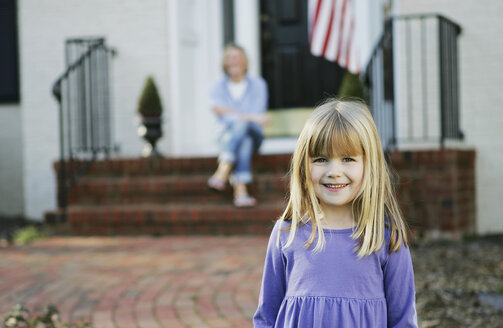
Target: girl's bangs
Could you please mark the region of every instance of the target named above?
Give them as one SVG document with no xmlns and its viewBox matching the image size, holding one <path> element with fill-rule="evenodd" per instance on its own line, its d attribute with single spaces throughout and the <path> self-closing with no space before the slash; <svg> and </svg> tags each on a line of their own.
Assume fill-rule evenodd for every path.
<svg viewBox="0 0 503 328">
<path fill-rule="evenodd" d="M 324 156 L 327 156 L 331 158 L 342 156 L 354 156 L 363 154 L 363 150 L 360 138 L 355 128 L 350 125 L 345 119 L 338 115 L 336 119 L 326 118 L 324 123 L 313 135 L 309 147 L 309 156 L 312 158 Z"/>
</svg>

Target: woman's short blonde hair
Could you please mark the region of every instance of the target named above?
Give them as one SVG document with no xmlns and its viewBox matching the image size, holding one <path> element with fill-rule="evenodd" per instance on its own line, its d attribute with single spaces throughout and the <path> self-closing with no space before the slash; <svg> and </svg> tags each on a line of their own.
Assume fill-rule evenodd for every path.
<svg viewBox="0 0 503 328">
<path fill-rule="evenodd" d="M 244 48 L 236 44 L 232 43 L 226 45 L 223 51 L 222 62 L 222 68 L 225 74 L 228 75 L 228 73 L 225 66 L 225 62 L 228 54 L 230 50 L 236 49 L 240 51 L 242 54 L 245 60 L 246 66 L 245 73 L 247 72 L 248 68 L 248 58 L 244 49 Z"/>
<path fill-rule="evenodd" d="M 306 122 L 300 135 L 292 158 L 290 170 L 290 195 L 288 204 L 280 219 L 288 223 L 289 236 L 284 248 L 292 244 L 297 228 L 311 221 L 312 231 L 305 247 L 310 247 L 318 236 L 314 251 L 320 251 L 324 246 L 325 240 L 321 221 L 322 211 L 311 182 L 309 165 L 311 159 L 322 155 L 332 157 L 336 155 L 363 155 L 364 165 L 364 176 L 361 189 L 353 201 L 353 212 L 356 223 L 352 237 L 359 242 L 355 251 L 360 258 L 381 249 L 385 239 L 385 225 L 391 231 L 389 252 L 397 251 L 403 243 L 407 247 L 406 226 L 392 189 L 388 167 L 386 163 L 379 136 L 371 114 L 366 105 L 360 102 L 329 99 L 315 109 Z"/>
</svg>

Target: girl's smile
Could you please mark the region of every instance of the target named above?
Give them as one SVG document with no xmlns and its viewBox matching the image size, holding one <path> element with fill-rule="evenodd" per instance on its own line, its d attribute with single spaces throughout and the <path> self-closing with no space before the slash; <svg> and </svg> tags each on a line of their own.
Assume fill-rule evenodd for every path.
<svg viewBox="0 0 503 328">
<path fill-rule="evenodd" d="M 331 191 L 335 191 L 335 192 L 340 190 L 348 185 L 349 184 L 324 184 L 325 187 Z"/>
</svg>

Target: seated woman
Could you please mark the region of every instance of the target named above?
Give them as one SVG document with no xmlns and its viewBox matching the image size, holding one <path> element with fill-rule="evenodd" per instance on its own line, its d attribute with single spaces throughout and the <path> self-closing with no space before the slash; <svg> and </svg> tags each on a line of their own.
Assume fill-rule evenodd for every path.
<svg viewBox="0 0 503 328">
<path fill-rule="evenodd" d="M 256 205 L 256 199 L 249 195 L 247 185 L 252 181 L 251 162 L 253 153 L 257 152 L 263 140 L 262 126 L 268 123 L 269 119 L 265 113 L 267 106 L 268 95 L 266 82 L 260 77 L 253 78 L 247 75 L 248 61 L 244 50 L 238 45 L 229 45 L 224 49 L 223 64 L 223 69 L 226 76 L 215 83 L 211 91 L 211 108 L 224 126 L 223 132 L 220 137 L 221 151 L 218 158 L 218 166 L 216 171 L 208 181 L 208 187 L 217 191 L 223 191 L 232 174 L 231 182 L 234 189 L 234 205 L 238 207 L 251 207 Z"/>
</svg>

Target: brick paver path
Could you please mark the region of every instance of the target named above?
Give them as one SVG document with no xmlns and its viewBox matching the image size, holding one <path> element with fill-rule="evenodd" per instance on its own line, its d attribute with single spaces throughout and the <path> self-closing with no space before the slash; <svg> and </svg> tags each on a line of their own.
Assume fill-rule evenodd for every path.
<svg viewBox="0 0 503 328">
<path fill-rule="evenodd" d="M 0 313 L 5 315 L 16 303 L 25 303 L 29 309 L 36 309 L 54 303 L 60 310 L 64 321 L 78 322 L 82 319 L 92 322 L 94 327 L 119 328 L 139 327 L 143 328 L 172 327 L 237 327 L 241 328 L 252 327 L 251 318 L 256 308 L 267 238 L 243 236 L 229 237 L 129 237 L 51 238 L 26 246 L 19 246 L 0 249 Z"/>
</svg>

